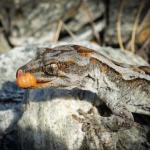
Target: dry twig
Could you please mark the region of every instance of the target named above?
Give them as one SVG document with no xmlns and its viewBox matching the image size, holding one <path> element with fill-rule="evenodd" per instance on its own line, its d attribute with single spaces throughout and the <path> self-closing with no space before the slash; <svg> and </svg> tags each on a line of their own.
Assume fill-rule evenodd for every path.
<svg viewBox="0 0 150 150">
<path fill-rule="evenodd" d="M 63 26 L 64 28 L 73 39 L 76 40 L 77 38 L 75 34 L 70 30 L 64 22 L 63 21 Z"/>
<path fill-rule="evenodd" d="M 57 29 L 53 39 L 53 42 L 58 42 L 58 41 L 62 27 L 63 23 L 60 19 L 60 21 L 58 23 Z"/>
<path fill-rule="evenodd" d="M 94 19 L 92 11 L 91 11 L 86 3 L 84 3 L 83 6 L 83 8 L 86 13 L 86 14 L 89 18 L 90 23 L 93 31 L 93 33 L 98 43 L 101 44 L 101 42 L 99 34 L 96 30 L 95 27 L 94 20 L 93 22 Z"/>
<path fill-rule="evenodd" d="M 144 6 L 145 2 L 146 1 L 141 1 L 141 3 L 137 12 L 137 16 L 136 16 L 133 28 L 132 32 L 131 43 L 131 52 L 135 53 L 135 40 L 136 32 L 137 30 L 140 17 L 140 15 Z"/>
<path fill-rule="evenodd" d="M 121 18 L 123 9 L 125 4 L 125 0 L 121 1 L 121 2 L 118 15 L 117 20 L 117 27 L 116 25 L 117 29 L 117 37 L 119 45 L 122 50 L 125 50 L 125 48 L 124 48 L 122 39 L 121 34 Z"/>
</svg>

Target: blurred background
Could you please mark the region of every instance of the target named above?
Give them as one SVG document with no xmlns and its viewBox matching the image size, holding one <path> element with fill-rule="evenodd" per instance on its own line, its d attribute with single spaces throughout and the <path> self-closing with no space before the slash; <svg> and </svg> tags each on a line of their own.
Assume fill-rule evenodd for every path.
<svg viewBox="0 0 150 150">
<path fill-rule="evenodd" d="M 98 44 L 102 46 L 110 46 L 116 48 L 120 48 L 123 50 L 130 51 L 137 54 L 141 56 L 150 64 L 150 1 L 148 0 L 31 0 L 0 0 L 0 54 L 4 53 L 8 51 L 14 47 L 26 44 L 40 44 L 45 42 L 49 43 L 61 41 L 69 41 L 74 40 L 79 41 L 84 40 L 88 40 Z"/>
</svg>

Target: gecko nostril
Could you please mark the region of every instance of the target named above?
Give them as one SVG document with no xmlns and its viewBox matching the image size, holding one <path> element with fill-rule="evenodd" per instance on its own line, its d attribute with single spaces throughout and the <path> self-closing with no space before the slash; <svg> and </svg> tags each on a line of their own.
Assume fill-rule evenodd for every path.
<svg viewBox="0 0 150 150">
<path fill-rule="evenodd" d="M 22 69 L 18 69 L 16 74 L 16 78 L 21 77 L 24 73 Z"/>
</svg>

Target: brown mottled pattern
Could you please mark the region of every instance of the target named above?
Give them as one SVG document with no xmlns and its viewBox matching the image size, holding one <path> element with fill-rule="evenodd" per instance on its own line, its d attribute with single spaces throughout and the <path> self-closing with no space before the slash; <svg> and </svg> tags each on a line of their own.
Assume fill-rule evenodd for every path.
<svg viewBox="0 0 150 150">
<path fill-rule="evenodd" d="M 76 51 L 81 55 L 85 57 L 90 57 L 93 51 L 94 52 L 93 50 L 92 50 L 81 46 L 75 45 L 73 46 Z"/>
<path fill-rule="evenodd" d="M 76 63 L 72 60 L 68 60 L 68 61 L 60 63 L 58 63 L 58 66 L 61 71 L 67 72 L 67 70 L 70 65 L 74 65 Z"/>
</svg>

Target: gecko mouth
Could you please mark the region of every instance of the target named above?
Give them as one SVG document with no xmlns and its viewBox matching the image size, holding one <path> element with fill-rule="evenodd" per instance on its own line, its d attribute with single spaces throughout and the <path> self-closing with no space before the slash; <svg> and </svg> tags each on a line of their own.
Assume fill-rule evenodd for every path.
<svg viewBox="0 0 150 150">
<path fill-rule="evenodd" d="M 22 70 L 18 70 L 16 76 L 16 84 L 21 88 L 26 88 L 24 89 L 29 88 L 40 88 L 42 87 L 53 86 L 53 84 L 52 80 L 46 81 L 40 80 L 36 78 L 37 77 L 32 74 L 33 73 L 28 72 L 24 73 Z"/>
</svg>

